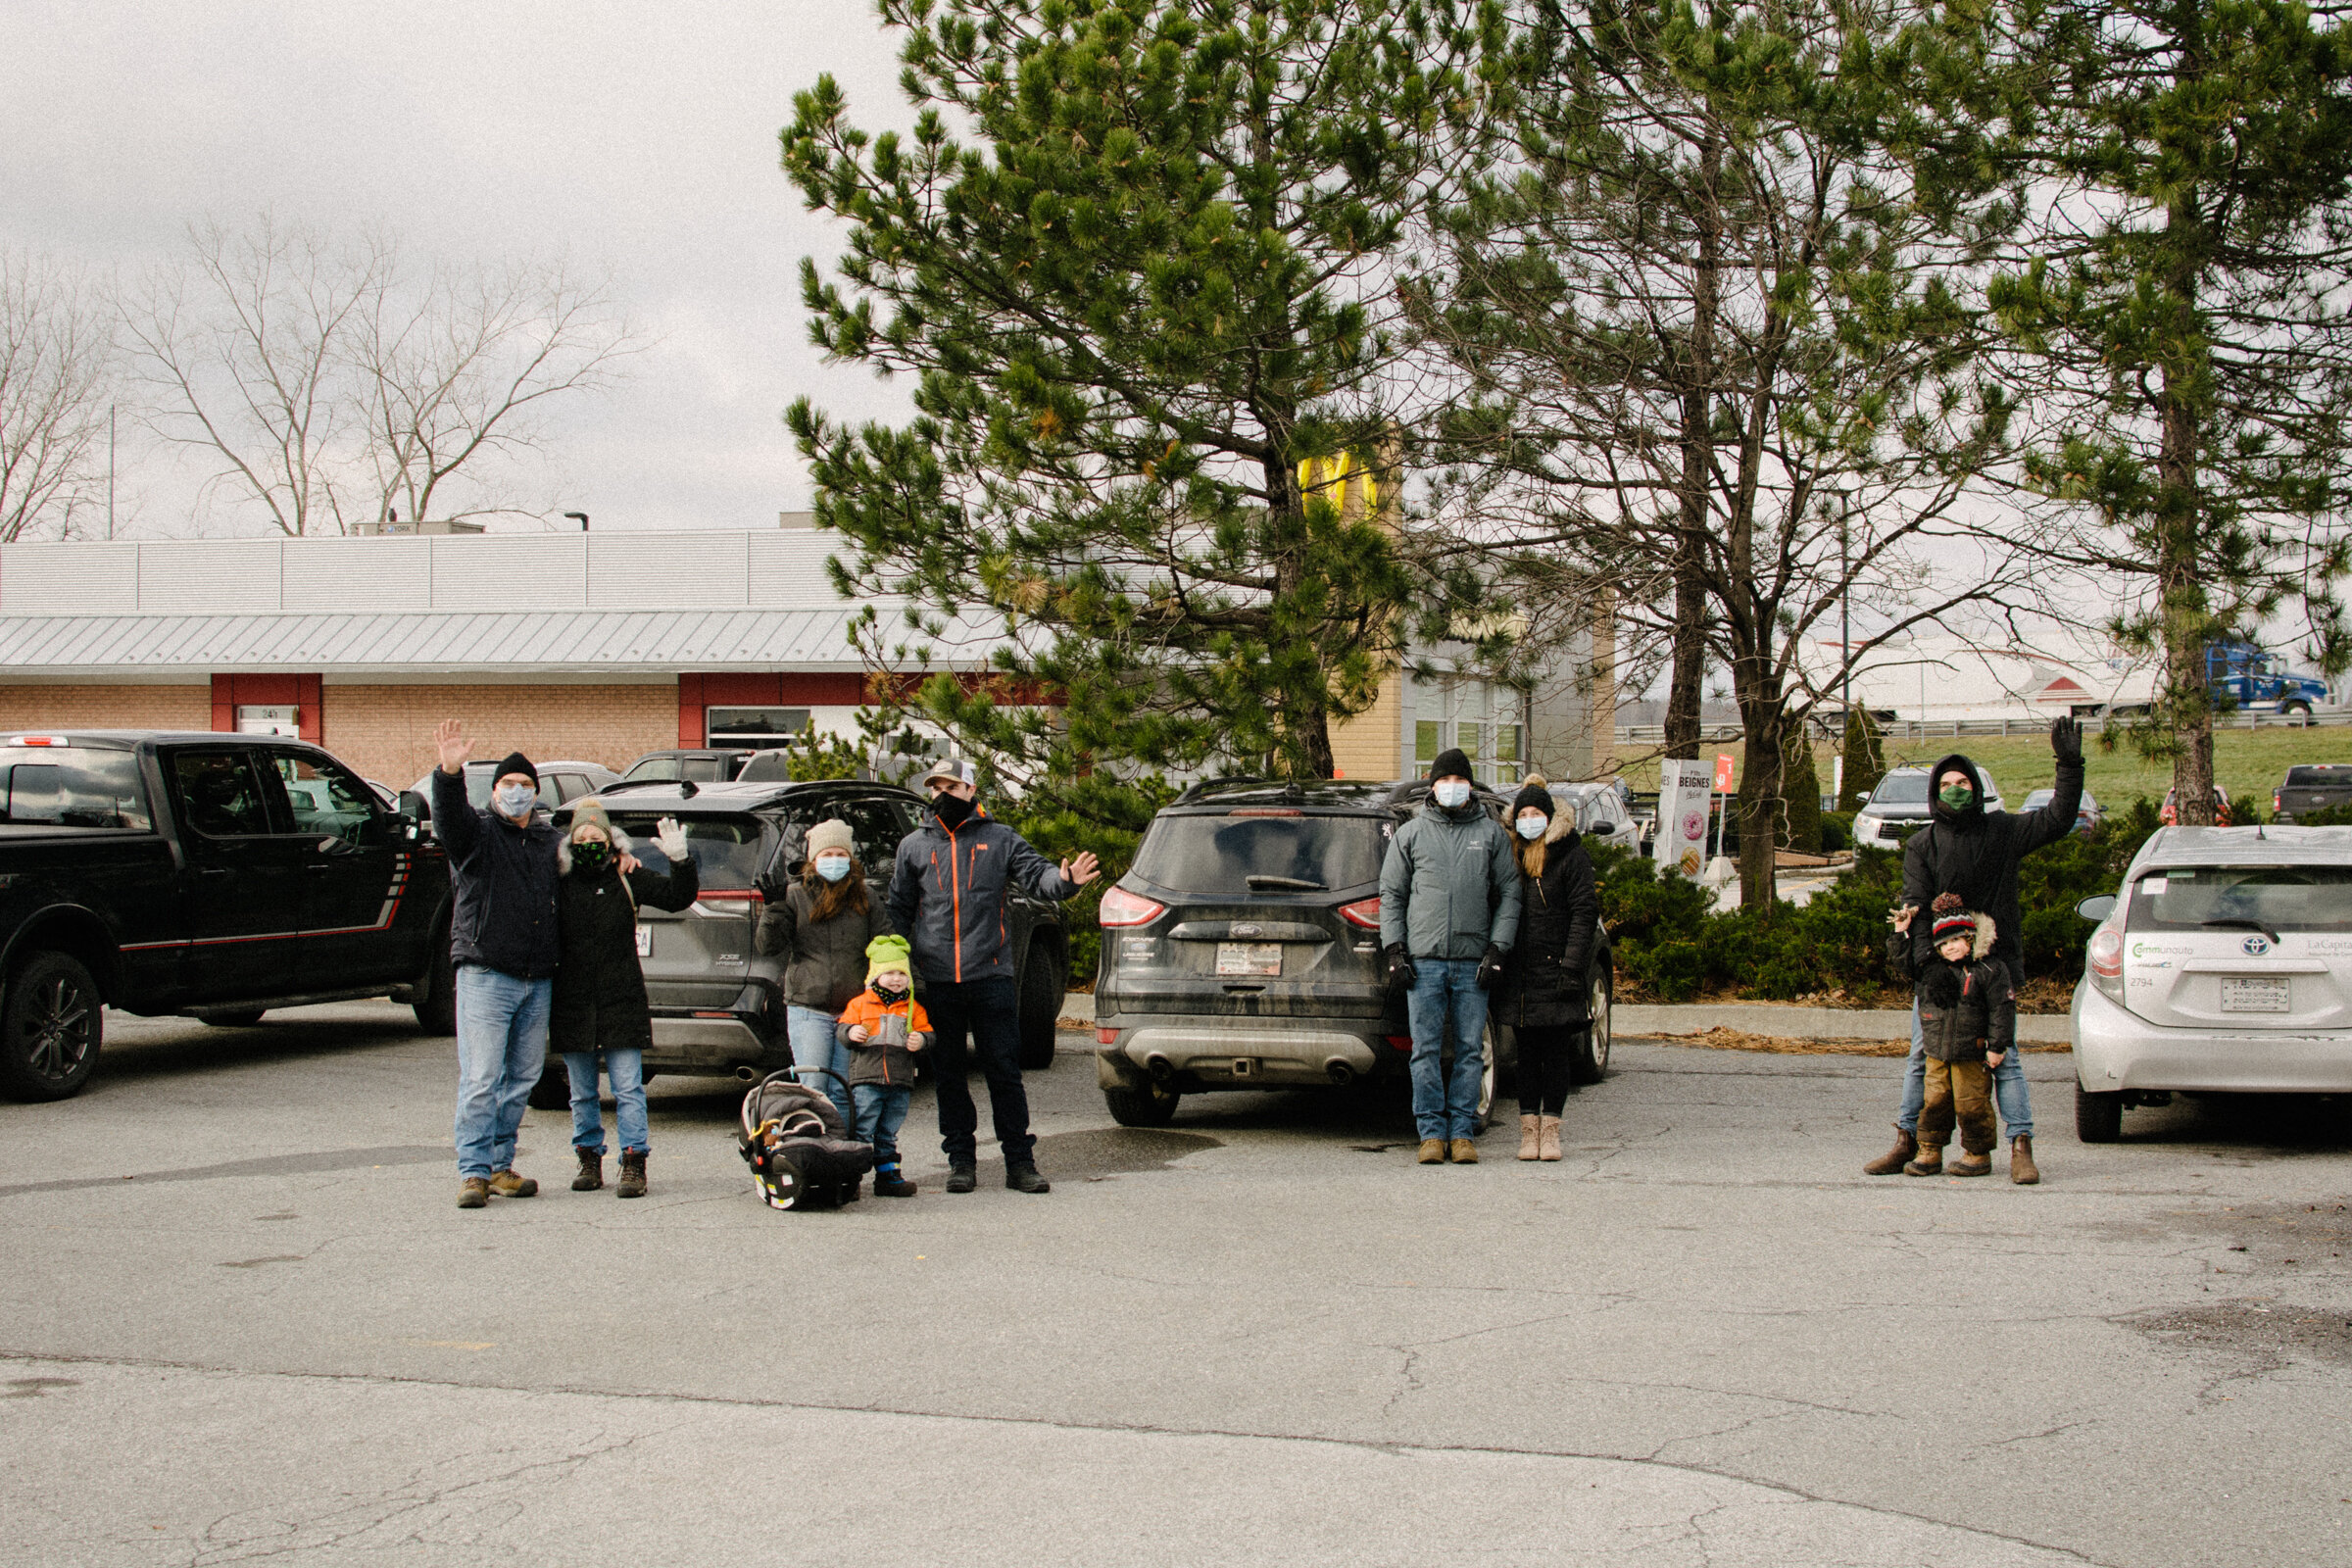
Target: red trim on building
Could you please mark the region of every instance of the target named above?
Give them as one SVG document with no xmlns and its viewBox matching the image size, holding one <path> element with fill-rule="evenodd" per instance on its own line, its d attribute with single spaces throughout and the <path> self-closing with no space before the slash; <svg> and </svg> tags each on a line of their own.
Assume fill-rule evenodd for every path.
<svg viewBox="0 0 2352 1568">
<path fill-rule="evenodd" d="M 858 707 L 867 703 L 866 678 L 858 673 L 790 672 L 690 672 L 679 674 L 679 747 L 700 749 L 707 744 L 707 712 L 710 707 Z"/>
<path fill-rule="evenodd" d="M 241 706 L 294 706 L 301 739 L 324 745 L 321 677 L 316 674 L 214 674 L 211 678 L 213 731 L 226 733 L 236 730 L 236 709 Z"/>
</svg>

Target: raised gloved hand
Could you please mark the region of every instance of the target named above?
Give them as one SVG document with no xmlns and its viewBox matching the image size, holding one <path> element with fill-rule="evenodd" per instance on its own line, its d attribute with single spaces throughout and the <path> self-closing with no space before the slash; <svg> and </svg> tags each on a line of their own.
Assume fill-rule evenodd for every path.
<svg viewBox="0 0 2352 1568">
<path fill-rule="evenodd" d="M 1504 951 L 1491 942 L 1487 947 L 1476 971 L 1475 982 L 1481 991 L 1490 990 L 1502 973 L 1505 956 Z"/>
<path fill-rule="evenodd" d="M 1402 944 L 1395 944 L 1386 949 L 1387 970 L 1387 984 L 1392 994 L 1399 993 L 1410 988 L 1417 981 L 1417 973 Z"/>
<path fill-rule="evenodd" d="M 2071 716 L 2057 718 L 2052 724 L 2050 734 L 2052 749 L 2057 762 L 2066 765 L 2081 765 L 2083 760 L 2080 723 Z"/>
<path fill-rule="evenodd" d="M 688 838 L 680 823 L 674 817 L 664 817 L 658 820 L 654 842 L 673 864 L 689 858 Z"/>
</svg>

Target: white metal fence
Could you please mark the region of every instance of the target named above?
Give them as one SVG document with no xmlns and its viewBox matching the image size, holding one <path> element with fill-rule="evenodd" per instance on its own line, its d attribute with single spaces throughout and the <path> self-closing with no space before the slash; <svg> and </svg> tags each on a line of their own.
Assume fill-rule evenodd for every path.
<svg viewBox="0 0 2352 1568">
<path fill-rule="evenodd" d="M 1888 741 L 1916 741 L 1940 737 L 1988 736 L 2033 736 L 2046 733 L 2051 719 L 2032 716 L 1994 719 L 1880 720 L 1880 733 Z M 2242 712 L 2215 716 L 2216 729 L 2295 728 L 2352 725 L 2352 709 L 2285 718 L 2272 713 Z M 1664 745 L 1664 725 L 1618 725 L 1614 731 L 1617 743 L 1628 745 Z M 1721 744 L 1740 741 L 1743 731 L 1740 725 L 1702 725 L 1699 738 L 1702 744 Z M 2106 717 L 2084 717 L 2079 721 L 2086 735 L 2100 732 L 2111 722 Z M 2118 725 L 2130 722 L 2117 718 Z"/>
</svg>

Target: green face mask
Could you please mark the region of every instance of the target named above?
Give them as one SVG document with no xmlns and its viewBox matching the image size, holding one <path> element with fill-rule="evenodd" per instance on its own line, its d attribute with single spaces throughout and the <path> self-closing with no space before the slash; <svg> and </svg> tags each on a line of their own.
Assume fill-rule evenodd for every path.
<svg viewBox="0 0 2352 1568">
<path fill-rule="evenodd" d="M 1945 787 L 1939 793 L 1939 799 L 1946 807 L 1956 810 L 1968 808 L 1975 799 L 1974 791 L 1965 784 Z"/>
</svg>

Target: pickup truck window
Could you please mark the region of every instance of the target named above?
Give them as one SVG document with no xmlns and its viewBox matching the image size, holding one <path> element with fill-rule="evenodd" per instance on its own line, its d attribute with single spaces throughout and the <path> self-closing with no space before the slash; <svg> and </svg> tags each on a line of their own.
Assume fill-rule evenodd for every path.
<svg viewBox="0 0 2352 1568">
<path fill-rule="evenodd" d="M 372 805 L 372 792 L 354 776 L 332 767 L 320 766 L 308 757 L 278 755 L 271 759 L 285 790 L 297 833 L 314 836 L 335 836 L 356 847 L 373 838 L 376 819 Z"/>
<path fill-rule="evenodd" d="M 184 820 L 193 831 L 214 838 L 265 835 L 272 831 L 265 794 L 245 753 L 224 751 L 220 752 L 182 752 L 172 758 L 173 774 L 184 806 Z"/>
<path fill-rule="evenodd" d="M 12 748 L 0 753 L 0 821 L 50 824 L 69 827 L 151 831 L 152 820 L 136 756 L 131 752 L 71 747 L 29 753 Z"/>
</svg>

